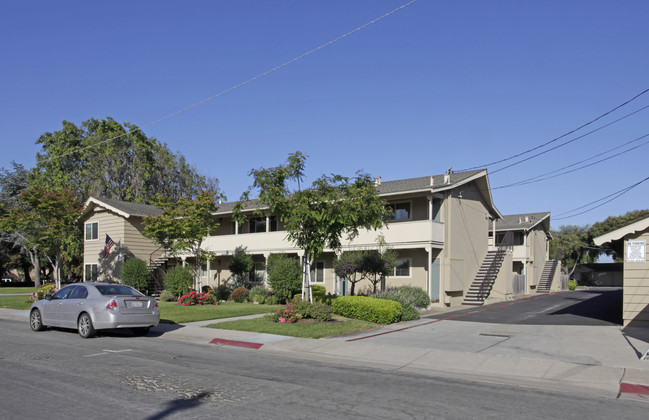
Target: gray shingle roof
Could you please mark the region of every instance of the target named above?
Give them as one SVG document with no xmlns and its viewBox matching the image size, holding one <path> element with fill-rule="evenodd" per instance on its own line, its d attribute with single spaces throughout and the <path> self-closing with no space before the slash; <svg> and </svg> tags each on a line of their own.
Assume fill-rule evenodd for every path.
<svg viewBox="0 0 649 420">
<path fill-rule="evenodd" d="M 450 173 L 450 181 L 448 184 L 444 182 L 446 174 L 436 175 L 432 176 L 433 182 L 431 188 L 431 176 L 422 177 L 399 180 L 382 182 L 377 187 L 379 194 L 388 194 L 422 190 L 425 189 L 437 189 L 449 187 L 455 184 L 461 183 L 467 179 L 479 173 L 484 171 L 484 169 L 480 169 L 478 170 Z"/>
<path fill-rule="evenodd" d="M 511 215 L 503 215 L 503 218 L 496 221 L 496 231 L 515 230 L 527 230 L 538 224 L 541 221 L 550 217 L 550 212 L 540 212 L 538 213 L 515 214 Z"/>
<path fill-rule="evenodd" d="M 128 214 L 131 216 L 143 217 L 152 216 L 159 216 L 162 212 L 158 207 L 151 205 L 136 203 L 122 201 L 110 199 L 102 198 L 97 198 L 96 200 L 120 211 Z"/>
</svg>

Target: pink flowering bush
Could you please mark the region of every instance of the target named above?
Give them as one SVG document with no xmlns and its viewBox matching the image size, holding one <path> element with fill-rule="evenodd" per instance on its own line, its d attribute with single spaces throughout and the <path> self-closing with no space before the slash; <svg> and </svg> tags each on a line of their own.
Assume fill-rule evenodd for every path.
<svg viewBox="0 0 649 420">
<path fill-rule="evenodd" d="M 279 308 L 276 313 L 269 315 L 270 319 L 274 322 L 285 323 L 294 323 L 298 321 L 302 317 L 295 309 L 292 304 L 288 304 L 285 308 Z"/>
<path fill-rule="evenodd" d="M 197 293 L 194 291 L 192 291 L 182 296 L 177 300 L 178 305 L 184 306 L 203 305 L 217 305 L 218 303 L 215 296 L 210 293 Z"/>
<path fill-rule="evenodd" d="M 48 284 L 41 287 L 33 293 L 30 297 L 31 300 L 35 301 L 39 300 L 44 299 L 46 295 L 52 295 L 58 291 L 58 290 L 55 286 L 55 284 L 51 283 L 53 284 Z"/>
</svg>

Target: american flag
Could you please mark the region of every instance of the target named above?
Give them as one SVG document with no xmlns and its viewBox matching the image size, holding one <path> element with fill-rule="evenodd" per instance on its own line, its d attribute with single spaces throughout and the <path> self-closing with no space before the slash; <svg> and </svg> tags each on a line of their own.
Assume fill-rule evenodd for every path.
<svg viewBox="0 0 649 420">
<path fill-rule="evenodd" d="M 106 238 L 104 250 L 104 256 L 103 254 L 104 259 L 107 258 L 108 254 L 109 254 L 110 250 L 115 243 L 114 242 L 106 233 Z"/>
</svg>

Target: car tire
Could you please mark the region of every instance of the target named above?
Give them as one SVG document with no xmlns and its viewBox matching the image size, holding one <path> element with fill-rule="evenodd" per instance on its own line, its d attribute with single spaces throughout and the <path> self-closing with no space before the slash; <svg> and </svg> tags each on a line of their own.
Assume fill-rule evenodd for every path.
<svg viewBox="0 0 649 420">
<path fill-rule="evenodd" d="M 148 327 L 144 327 L 140 328 L 133 328 L 132 330 L 135 336 L 144 336 L 149 333 L 150 328 Z"/>
<path fill-rule="evenodd" d="M 46 328 L 42 321 L 42 317 L 40 311 L 37 309 L 35 309 L 31 311 L 30 316 L 30 326 L 33 331 L 42 331 Z"/>
<path fill-rule="evenodd" d="M 93 326 L 92 321 L 90 317 L 87 313 L 82 313 L 78 319 L 78 329 L 79 335 L 83 338 L 90 338 L 96 336 L 96 331 Z"/>
</svg>

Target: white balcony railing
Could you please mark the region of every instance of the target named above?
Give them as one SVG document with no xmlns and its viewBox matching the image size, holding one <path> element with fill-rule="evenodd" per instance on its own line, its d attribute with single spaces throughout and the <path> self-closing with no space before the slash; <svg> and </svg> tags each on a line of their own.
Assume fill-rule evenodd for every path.
<svg viewBox="0 0 649 420">
<path fill-rule="evenodd" d="M 383 228 L 376 231 L 372 230 L 361 230 L 356 238 L 350 242 L 343 237 L 343 249 L 376 247 L 378 236 L 382 234 L 386 242 L 392 248 L 422 247 L 431 245 L 435 247 L 441 247 L 444 243 L 444 223 L 425 220 L 418 221 L 394 222 Z M 244 247 L 248 253 L 281 252 L 299 251 L 296 247 L 286 239 L 286 231 L 278 231 L 276 232 L 248 233 L 235 235 L 221 235 L 208 237 L 203 243 L 207 250 L 221 254 L 231 253 L 238 247 Z"/>
</svg>

